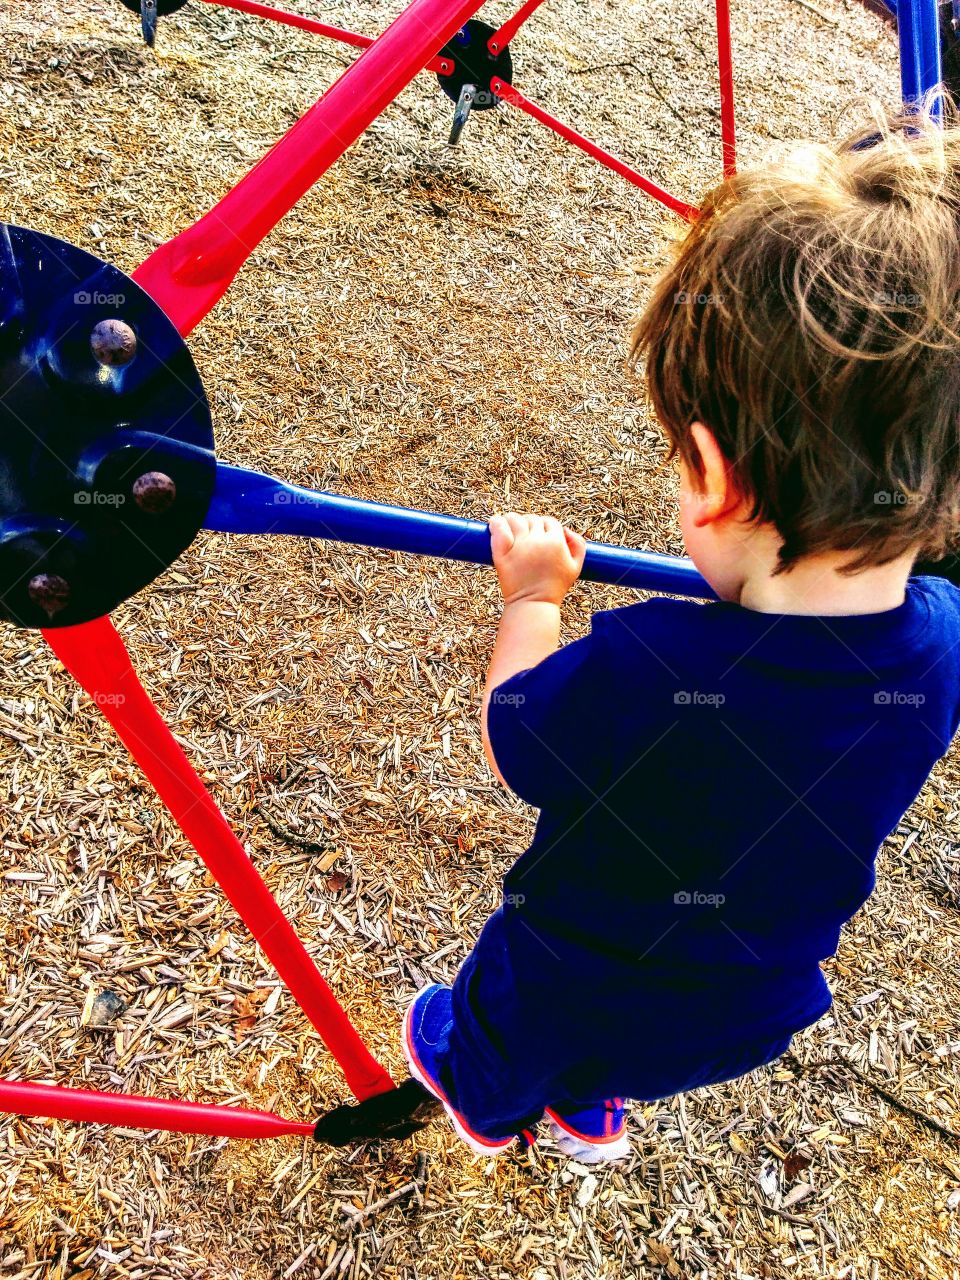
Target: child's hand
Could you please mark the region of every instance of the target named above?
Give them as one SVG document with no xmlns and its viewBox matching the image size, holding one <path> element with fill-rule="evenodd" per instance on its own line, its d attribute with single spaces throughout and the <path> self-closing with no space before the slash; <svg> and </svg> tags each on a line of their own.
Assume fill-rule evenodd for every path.
<svg viewBox="0 0 960 1280">
<path fill-rule="evenodd" d="M 585 539 L 564 527 L 555 518 L 510 513 L 505 516 L 495 516 L 489 521 L 493 559 L 506 605 L 522 600 L 551 603 L 559 606 L 581 572 L 586 549 Z"/>
</svg>

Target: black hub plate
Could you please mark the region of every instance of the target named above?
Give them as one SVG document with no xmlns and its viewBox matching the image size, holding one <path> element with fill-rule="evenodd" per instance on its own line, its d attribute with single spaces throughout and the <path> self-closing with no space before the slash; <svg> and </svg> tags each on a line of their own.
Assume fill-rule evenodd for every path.
<svg viewBox="0 0 960 1280">
<path fill-rule="evenodd" d="M 155 302 L 124 273 L 81 249 L 47 235 L 0 223 L 0 617 L 28 627 L 72 625 L 102 616 L 157 577 L 191 543 L 204 520 L 213 489 L 216 467 L 210 414 L 203 386 L 183 339 Z"/>
<path fill-rule="evenodd" d="M 184 7 L 188 0 L 157 0 L 156 8 L 159 16 L 166 16 L 175 12 Z M 140 0 L 121 0 L 121 3 L 129 10 L 137 14 L 141 14 L 141 4 Z"/>
<path fill-rule="evenodd" d="M 177 11 L 186 4 L 188 0 L 121 0 L 122 4 L 131 11 L 140 14 L 141 22 L 141 31 L 146 44 L 150 47 L 154 46 L 158 16 L 167 15 Z"/>
<path fill-rule="evenodd" d="M 512 62 L 509 47 L 502 50 L 495 56 L 488 50 L 488 42 L 497 29 L 478 19 L 471 19 L 441 51 L 439 57 L 453 61 L 453 71 L 447 75 L 438 75 L 439 84 L 443 91 L 454 103 L 458 102 L 464 84 L 474 84 L 478 90 L 472 105 L 472 111 L 491 109 L 499 102 L 490 89 L 492 78 L 497 77 L 507 83 L 512 83 Z"/>
</svg>

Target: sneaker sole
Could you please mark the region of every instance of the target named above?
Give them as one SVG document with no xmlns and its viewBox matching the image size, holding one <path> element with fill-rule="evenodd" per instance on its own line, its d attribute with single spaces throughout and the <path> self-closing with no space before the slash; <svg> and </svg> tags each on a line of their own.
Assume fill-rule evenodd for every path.
<svg viewBox="0 0 960 1280">
<path fill-rule="evenodd" d="M 476 1153 L 489 1156 L 498 1154 L 512 1145 L 514 1139 L 496 1140 L 487 1140 L 472 1132 L 431 1081 L 419 1062 L 413 1043 L 412 1030 L 412 1015 L 416 1002 L 416 998 L 405 1013 L 403 1024 L 403 1044 L 404 1056 L 411 1074 L 425 1089 L 441 1103 L 447 1116 L 460 1139 Z"/>
<path fill-rule="evenodd" d="M 546 1108 L 545 1112 L 549 1119 L 554 1140 L 561 1143 L 565 1139 L 571 1139 L 585 1149 L 574 1157 L 585 1163 L 592 1161 L 598 1163 L 626 1159 L 633 1153 L 625 1125 L 615 1134 L 597 1138 L 572 1129 L 567 1123 L 550 1108 Z"/>
<path fill-rule="evenodd" d="M 626 1136 L 612 1144 L 600 1145 L 575 1139 L 557 1126 L 551 1126 L 551 1135 L 560 1155 L 586 1166 L 597 1166 L 605 1164 L 619 1164 L 632 1158 L 633 1150 Z"/>
</svg>

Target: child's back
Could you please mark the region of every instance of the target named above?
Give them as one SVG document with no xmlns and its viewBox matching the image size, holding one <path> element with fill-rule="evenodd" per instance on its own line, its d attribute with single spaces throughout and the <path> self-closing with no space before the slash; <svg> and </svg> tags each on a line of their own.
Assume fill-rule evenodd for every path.
<svg viewBox="0 0 960 1280">
<path fill-rule="evenodd" d="M 937 578 L 913 579 L 903 606 L 880 614 L 830 618 L 761 614 L 731 603 L 704 606 L 662 599 L 594 616 L 592 634 L 499 686 L 490 704 L 489 721 L 493 750 L 507 784 L 542 811 L 533 844 L 506 877 L 502 928 L 510 946 L 518 1001 L 532 998 L 523 987 L 543 984 L 548 949 L 574 970 L 579 1018 L 601 1022 L 616 1003 L 633 1017 L 651 1014 L 662 1053 L 719 1045 L 744 1036 L 789 1035 L 819 1017 L 830 1003 L 818 962 L 836 951 L 839 930 L 874 888 L 874 856 L 946 749 L 960 719 L 960 591 Z M 649 1097 L 638 1060 L 632 1084 L 621 1078 L 617 1092 Z"/>
<path fill-rule="evenodd" d="M 407 1049 L 412 1068 L 445 1102 L 462 1134 L 482 1149 L 496 1148 L 547 1109 L 562 1140 L 572 1138 L 578 1153 L 620 1150 L 623 1094 L 649 1099 L 736 1075 L 772 1059 L 831 1003 L 818 962 L 836 950 L 840 928 L 872 891 L 876 853 L 948 746 L 960 719 L 960 592 L 938 578 L 907 579 L 919 556 L 940 556 L 960 529 L 960 133 L 916 115 L 863 133 L 842 147 L 798 147 L 782 161 L 740 175 L 711 193 L 637 327 L 633 351 L 680 466 L 680 523 L 687 549 L 722 603 L 655 601 L 595 616 L 590 637 L 559 649 L 560 606 L 583 564 L 583 539 L 543 516 L 498 516 L 490 524 L 505 608 L 488 678 L 484 725 L 488 759 L 500 777 L 541 812 L 533 844 L 506 877 L 503 906 L 488 923 L 453 986 L 422 993 L 407 1016 Z"/>
</svg>

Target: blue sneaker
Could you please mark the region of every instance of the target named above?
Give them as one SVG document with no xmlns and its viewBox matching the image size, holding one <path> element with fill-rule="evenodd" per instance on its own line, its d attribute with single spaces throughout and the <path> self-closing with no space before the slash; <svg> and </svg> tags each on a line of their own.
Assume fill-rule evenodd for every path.
<svg viewBox="0 0 960 1280">
<path fill-rule="evenodd" d="M 578 1109 L 564 1108 L 562 1112 L 550 1107 L 545 1109 L 550 1120 L 551 1134 L 560 1152 L 585 1164 L 597 1164 L 627 1159 L 632 1152 L 627 1134 L 623 1098 L 612 1098 L 600 1103 L 584 1106 Z"/>
<path fill-rule="evenodd" d="M 471 1149 L 480 1154 L 493 1155 L 500 1153 L 512 1144 L 514 1138 L 490 1139 L 476 1133 L 461 1114 L 450 1104 L 440 1083 L 437 1065 L 438 1050 L 445 1040 L 452 1022 L 451 1009 L 451 988 L 433 983 L 420 991 L 406 1011 L 403 1027 L 403 1050 L 411 1075 L 441 1102 L 457 1134 Z"/>
</svg>

